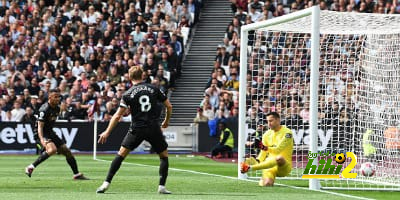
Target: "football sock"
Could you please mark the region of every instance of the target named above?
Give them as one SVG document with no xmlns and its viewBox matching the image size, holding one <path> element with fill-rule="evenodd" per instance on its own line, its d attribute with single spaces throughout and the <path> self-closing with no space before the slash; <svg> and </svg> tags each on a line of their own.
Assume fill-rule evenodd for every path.
<svg viewBox="0 0 400 200">
<path fill-rule="evenodd" d="M 264 162 L 258 163 L 260 164 L 251 165 L 251 170 L 255 170 L 266 169 L 276 166 L 277 164 L 276 158 L 268 158 L 270 159 L 266 159 Z"/>
<path fill-rule="evenodd" d="M 38 166 L 39 164 L 46 160 L 50 157 L 48 153 L 45 151 L 44 151 L 32 164 L 34 167 Z"/>
<path fill-rule="evenodd" d="M 67 156 L 66 159 L 67 162 L 70 166 L 72 170 L 75 175 L 79 173 L 77 164 L 76 159 L 72 156 Z"/>
<path fill-rule="evenodd" d="M 165 185 L 168 174 L 169 163 L 168 158 L 169 157 L 163 157 L 165 158 L 160 158 L 159 177 L 160 175 L 159 185 L 165 186 L 163 185 Z"/>
<path fill-rule="evenodd" d="M 111 182 L 113 178 L 113 177 L 119 169 L 123 160 L 124 160 L 124 157 L 120 156 L 121 155 L 116 155 L 116 156 L 112 162 L 108 173 L 106 179 L 107 182 L 110 183 L 111 183 Z"/>
</svg>

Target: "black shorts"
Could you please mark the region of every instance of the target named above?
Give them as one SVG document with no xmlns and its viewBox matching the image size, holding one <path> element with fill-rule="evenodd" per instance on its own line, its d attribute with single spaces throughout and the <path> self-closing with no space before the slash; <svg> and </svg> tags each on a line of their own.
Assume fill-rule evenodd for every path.
<svg viewBox="0 0 400 200">
<path fill-rule="evenodd" d="M 168 145 L 162 133 L 160 126 L 156 125 L 153 126 L 141 128 L 129 128 L 128 132 L 124 138 L 121 145 L 122 146 L 128 149 L 133 150 L 136 148 L 145 140 L 150 143 L 155 152 L 159 154 L 160 153 L 167 149 Z"/>
<path fill-rule="evenodd" d="M 54 143 L 57 148 L 58 148 L 66 143 L 60 139 L 55 133 L 50 133 L 48 134 L 44 133 L 43 137 L 45 141 L 49 141 Z"/>
</svg>

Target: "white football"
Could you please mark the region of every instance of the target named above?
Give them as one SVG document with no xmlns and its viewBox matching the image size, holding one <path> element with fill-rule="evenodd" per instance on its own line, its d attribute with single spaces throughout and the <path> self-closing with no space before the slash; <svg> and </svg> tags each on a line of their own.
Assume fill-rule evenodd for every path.
<svg viewBox="0 0 400 200">
<path fill-rule="evenodd" d="M 374 175 L 376 171 L 375 169 L 375 165 L 373 163 L 369 162 L 366 162 L 362 164 L 360 170 L 362 175 L 368 177 L 370 177 Z"/>
</svg>

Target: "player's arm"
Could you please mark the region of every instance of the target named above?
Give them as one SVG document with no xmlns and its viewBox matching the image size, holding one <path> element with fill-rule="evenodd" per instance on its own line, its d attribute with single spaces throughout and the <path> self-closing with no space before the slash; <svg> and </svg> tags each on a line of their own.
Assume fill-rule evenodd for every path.
<svg viewBox="0 0 400 200">
<path fill-rule="evenodd" d="M 98 143 L 102 144 L 106 142 L 106 140 L 111 133 L 112 131 L 118 123 L 123 116 L 126 111 L 127 107 L 124 107 L 125 104 L 121 103 L 120 106 L 116 112 L 111 119 L 106 130 L 101 134 L 100 134 L 99 138 Z M 122 99 L 121 101 L 123 101 Z"/>
<path fill-rule="evenodd" d="M 167 128 L 169 124 L 170 119 L 172 114 L 172 105 L 168 99 L 166 99 L 163 103 L 166 109 L 166 113 L 164 121 L 162 123 L 162 128 Z"/>
<path fill-rule="evenodd" d="M 43 128 L 45 124 L 43 121 L 39 121 L 37 122 L 38 124 L 38 134 L 39 140 L 42 146 L 45 147 L 46 145 L 46 141 L 44 141 L 43 134 Z"/>
<path fill-rule="evenodd" d="M 258 145 L 260 149 L 259 155 L 257 156 L 257 160 L 260 161 L 264 161 L 268 155 L 269 153 L 268 154 L 267 139 L 268 131 L 263 134 L 262 139 L 260 143 Z"/>
<path fill-rule="evenodd" d="M 256 159 L 259 161 L 264 161 L 266 158 L 268 154 L 268 152 L 264 150 L 261 150 L 259 153 L 259 154 Z"/>
<path fill-rule="evenodd" d="M 285 136 L 284 136 L 276 147 L 268 147 L 268 151 L 271 153 L 276 155 L 280 153 L 285 149 L 290 146 L 293 146 L 293 135 L 291 131 L 287 133 L 286 132 Z"/>
<path fill-rule="evenodd" d="M 41 106 L 39 110 L 39 115 L 37 121 L 37 132 L 39 140 L 42 146 L 45 147 L 46 145 L 46 141 L 44 141 L 43 135 L 44 135 L 43 131 L 45 124 L 45 120 L 47 117 L 47 107 L 45 106 Z"/>
</svg>

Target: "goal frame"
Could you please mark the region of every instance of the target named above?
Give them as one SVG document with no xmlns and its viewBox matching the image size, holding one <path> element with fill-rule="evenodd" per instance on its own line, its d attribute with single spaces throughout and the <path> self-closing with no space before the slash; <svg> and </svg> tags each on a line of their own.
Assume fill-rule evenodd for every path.
<svg viewBox="0 0 400 200">
<path fill-rule="evenodd" d="M 310 143 L 309 150 L 312 152 L 317 152 L 318 132 L 317 134 L 318 126 L 318 100 L 319 66 L 319 51 L 320 23 L 320 10 L 319 6 L 314 6 L 309 8 L 276 18 L 242 26 L 241 29 L 241 40 L 240 47 L 241 45 L 240 60 L 240 74 L 239 97 L 239 123 L 238 146 L 238 179 L 246 179 L 247 175 L 240 173 L 240 163 L 244 161 L 245 157 L 245 153 L 246 131 L 247 127 L 246 122 L 246 91 L 247 83 L 246 79 L 247 69 L 247 51 L 248 35 L 249 31 L 291 21 L 311 15 L 312 20 L 311 41 L 311 63 L 310 92 Z M 320 183 L 318 179 L 309 179 L 309 190 L 317 190 L 321 189 Z M 317 165 L 317 160 L 316 158 L 312 164 Z"/>
</svg>

